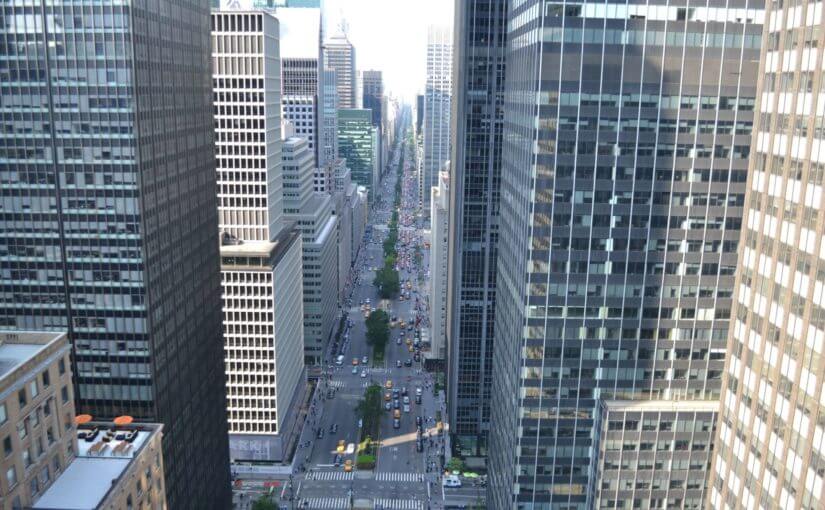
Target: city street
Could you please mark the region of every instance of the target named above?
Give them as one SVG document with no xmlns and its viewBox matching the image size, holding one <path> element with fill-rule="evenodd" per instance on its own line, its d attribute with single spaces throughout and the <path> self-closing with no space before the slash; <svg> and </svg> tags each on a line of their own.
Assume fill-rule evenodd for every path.
<svg viewBox="0 0 825 510">
<path fill-rule="evenodd" d="M 371 501 L 375 509 L 417 509 L 440 508 L 442 503 L 439 456 L 443 451 L 442 441 L 436 430 L 436 413 L 444 405 L 436 400 L 432 377 L 423 370 L 423 359 L 404 340 L 414 338 L 414 328 L 392 327 L 383 362 L 376 365 L 372 359 L 372 349 L 366 342 L 366 327 L 362 304 L 368 302 L 373 310 L 383 308 L 390 315 L 415 326 L 418 313 L 425 314 L 419 281 L 421 268 L 416 266 L 413 254 L 422 241 L 418 232 L 401 226 L 414 221 L 412 212 L 417 201 L 417 187 L 412 159 L 413 148 L 407 144 L 399 223 L 398 266 L 402 289 L 411 298 L 381 301 L 373 280 L 384 259 L 382 244 L 387 235 L 397 177 L 397 159 L 392 160 L 378 195 L 384 199 L 370 212 L 367 238 L 356 263 L 357 277 L 347 312 L 348 324 L 341 343 L 330 355 L 324 375 L 317 390 L 318 397 L 302 436 L 298 453 L 303 471 L 292 481 L 297 498 L 291 502 L 297 508 L 349 508 L 357 501 Z M 378 384 L 387 392 L 387 386 L 407 392 L 410 411 L 400 410 L 400 428 L 393 428 L 393 409 L 383 411 L 380 428 L 380 444 L 374 470 L 345 472 L 343 465 L 348 459 L 355 463 L 354 447 L 359 437 L 359 419 L 355 408 L 370 384 Z M 416 417 L 421 417 L 423 429 L 421 453 L 416 448 L 417 429 Z M 335 462 L 339 441 L 343 441 L 347 448 L 336 466 Z M 421 391 L 420 404 L 415 404 L 417 388 Z M 344 356 L 341 364 L 336 363 L 338 356 Z M 287 500 L 291 490 L 283 489 Z M 409 288 L 402 283 L 410 280 Z"/>
</svg>

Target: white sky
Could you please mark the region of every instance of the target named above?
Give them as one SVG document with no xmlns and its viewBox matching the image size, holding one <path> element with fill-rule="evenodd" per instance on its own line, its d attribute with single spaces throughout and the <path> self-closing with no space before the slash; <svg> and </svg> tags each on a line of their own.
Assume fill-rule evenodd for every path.
<svg viewBox="0 0 825 510">
<path fill-rule="evenodd" d="M 452 28 L 453 0 L 323 0 L 325 35 L 329 36 L 335 33 L 343 15 L 349 27 L 348 36 L 356 51 L 356 65 L 358 70 L 375 69 L 383 71 L 385 90 L 411 103 L 415 94 L 423 91 L 425 79 L 427 27 L 431 25 L 446 25 Z"/>
</svg>

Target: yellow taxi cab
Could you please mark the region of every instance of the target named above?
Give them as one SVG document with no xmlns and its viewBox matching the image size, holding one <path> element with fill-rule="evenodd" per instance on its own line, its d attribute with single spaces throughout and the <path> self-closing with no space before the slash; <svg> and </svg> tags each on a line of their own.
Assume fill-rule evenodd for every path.
<svg viewBox="0 0 825 510">
<path fill-rule="evenodd" d="M 401 417 L 401 413 L 399 409 L 395 409 L 393 415 L 395 419 L 400 419 Z"/>
<path fill-rule="evenodd" d="M 391 389 L 393 385 L 392 380 L 387 380 L 385 384 L 385 388 L 390 389 Z"/>
<path fill-rule="evenodd" d="M 411 338 L 406 338 L 405 342 L 409 347 L 413 343 Z"/>
<path fill-rule="evenodd" d="M 408 351 L 413 353 L 414 349 L 412 345 L 408 345 Z"/>
<path fill-rule="evenodd" d="M 436 424 L 436 429 L 438 434 L 441 434 L 443 430 L 443 423 L 440 421 L 439 420 Z"/>
<path fill-rule="evenodd" d="M 344 465 L 344 472 L 351 472 L 353 468 L 353 463 L 351 459 L 347 459 Z"/>
<path fill-rule="evenodd" d="M 399 327 L 401 328 L 405 328 L 406 326 L 406 322 L 404 320 L 400 320 L 399 323 Z"/>
<path fill-rule="evenodd" d="M 337 447 L 336 449 L 337 453 L 342 453 L 344 452 L 346 448 L 346 443 L 344 439 L 338 441 Z"/>
</svg>

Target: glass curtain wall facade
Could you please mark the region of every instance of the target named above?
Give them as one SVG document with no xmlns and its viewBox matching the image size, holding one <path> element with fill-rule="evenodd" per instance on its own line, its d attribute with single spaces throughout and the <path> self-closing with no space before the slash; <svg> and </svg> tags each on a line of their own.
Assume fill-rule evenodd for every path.
<svg viewBox="0 0 825 510">
<path fill-rule="evenodd" d="M 210 65 L 210 14 L 208 1 L 122 2 L 12 0 L 0 5 L 0 236 L 0 327 L 13 329 L 69 331 L 78 411 L 104 421 L 122 414 L 164 424 L 163 448 L 169 508 L 227 508 L 231 505 L 221 328 L 221 309 Z"/>
<path fill-rule="evenodd" d="M 823 73 L 823 8 L 820 2 L 769 3 L 760 62 L 758 106 L 754 133 L 736 288 L 719 422 L 716 453 L 710 481 L 708 508 L 761 508 L 808 509 L 825 507 L 825 403 L 823 350 L 825 346 L 825 247 L 822 198 L 825 175 L 825 131 L 825 77 Z"/>
<path fill-rule="evenodd" d="M 338 109 L 338 144 L 340 157 L 346 160 L 348 169 L 350 168 L 352 181 L 366 188 L 372 197 L 372 191 L 377 188 L 377 183 L 373 183 L 376 148 L 376 138 L 371 122 L 371 111 L 364 109 Z"/>
<path fill-rule="evenodd" d="M 492 373 L 492 345 L 494 336 L 498 218 L 503 110 L 507 0 L 459 0 L 455 10 L 455 80 L 453 91 L 452 147 L 449 208 L 447 316 L 446 327 L 448 412 L 451 431 L 461 437 L 468 448 L 475 442 L 477 455 L 485 455 L 483 438 L 489 426 Z"/>
<path fill-rule="evenodd" d="M 424 99 L 423 138 L 424 157 L 423 172 L 419 177 L 419 192 L 422 199 L 422 211 L 426 218 L 430 216 L 430 189 L 438 184 L 438 175 L 444 164 L 450 158 L 450 101 L 452 90 L 452 28 L 437 26 L 430 26 L 428 32 L 426 66 L 426 81 Z"/>
<path fill-rule="evenodd" d="M 599 407 L 613 401 L 660 401 L 660 408 L 675 400 L 718 401 L 729 325 L 752 124 L 764 5 L 758 2 L 650 2 L 640 5 L 604 3 L 548 3 L 529 0 L 511 3 L 509 15 L 500 205 L 501 210 L 490 445 L 488 504 L 495 508 L 589 508 L 598 500 L 606 509 L 663 505 L 692 508 L 701 505 L 703 490 L 670 483 L 672 468 L 631 469 L 642 483 L 615 489 L 609 478 L 597 479 Z M 704 438 L 688 446 L 707 456 L 709 430 Z M 664 477 L 667 491 L 650 491 L 653 481 Z"/>
</svg>

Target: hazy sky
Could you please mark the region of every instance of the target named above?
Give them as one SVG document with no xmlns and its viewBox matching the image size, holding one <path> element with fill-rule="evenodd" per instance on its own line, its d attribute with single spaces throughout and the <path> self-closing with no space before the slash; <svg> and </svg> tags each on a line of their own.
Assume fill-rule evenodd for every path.
<svg viewBox="0 0 825 510">
<path fill-rule="evenodd" d="M 423 90 L 425 77 L 427 27 L 433 24 L 452 26 L 453 0 L 324 0 L 325 35 L 329 36 L 336 32 L 343 15 L 349 27 L 348 35 L 356 50 L 356 64 L 358 70 L 375 69 L 383 71 L 385 90 L 411 101 L 415 93 Z"/>
</svg>

